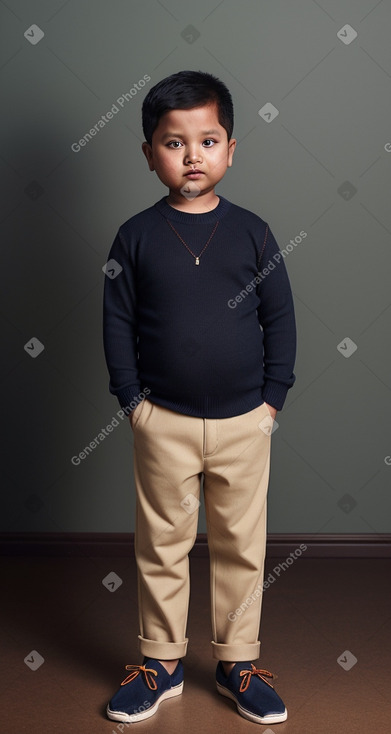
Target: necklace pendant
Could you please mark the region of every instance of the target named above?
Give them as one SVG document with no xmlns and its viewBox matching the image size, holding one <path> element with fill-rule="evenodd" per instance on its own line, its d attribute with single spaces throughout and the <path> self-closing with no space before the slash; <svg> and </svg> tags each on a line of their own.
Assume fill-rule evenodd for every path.
<svg viewBox="0 0 391 734">
<path fill-rule="evenodd" d="M 195 260 L 195 265 L 199 265 L 200 264 L 199 261 L 199 257 L 196 257 Z"/>
</svg>

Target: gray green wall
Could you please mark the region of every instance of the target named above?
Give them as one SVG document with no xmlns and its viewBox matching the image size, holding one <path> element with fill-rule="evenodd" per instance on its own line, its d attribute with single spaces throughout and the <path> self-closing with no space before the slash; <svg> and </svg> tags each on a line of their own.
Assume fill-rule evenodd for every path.
<svg viewBox="0 0 391 734">
<path fill-rule="evenodd" d="M 68 531 L 125 532 L 133 530 L 132 433 L 125 420 L 77 467 L 70 461 L 115 417 L 119 407 L 110 392 L 102 345 L 102 269 L 119 224 L 167 193 L 141 154 L 141 103 L 150 86 L 179 69 L 200 69 L 216 74 L 229 86 L 235 103 L 235 137 L 239 140 L 233 164 L 216 192 L 267 219 L 282 249 L 303 231 L 307 234 L 285 257 L 295 298 L 299 341 L 295 386 L 289 395 L 272 440 L 272 469 L 269 498 L 269 532 L 385 533 L 391 531 L 391 434 L 390 427 L 391 391 L 390 307 L 391 241 L 390 173 L 391 169 L 391 66 L 390 45 L 391 3 L 372 0 L 197 1 L 91 2 L 10 1 L 0 4 L 0 19 L 3 30 L 0 52 L 2 179 L 1 210 L 2 260 L 0 293 L 3 357 L 1 370 L 2 410 L 1 531 Z M 119 109 L 78 153 L 70 148 L 115 105 Z M 257 112 L 270 102 L 280 113 L 268 122 Z M 45 346 L 40 355 L 30 347 L 34 337 Z M 146 75 L 151 78 L 140 92 L 134 86 Z M 119 98 L 133 88 L 133 95 L 120 106 Z M 348 338 L 358 347 L 350 356 Z M 200 531 L 206 530 L 201 507 Z"/>
</svg>

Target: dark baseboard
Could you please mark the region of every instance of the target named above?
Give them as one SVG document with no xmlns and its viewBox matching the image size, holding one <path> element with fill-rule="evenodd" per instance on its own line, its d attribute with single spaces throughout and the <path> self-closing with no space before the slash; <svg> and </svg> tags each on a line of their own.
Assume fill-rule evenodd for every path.
<svg viewBox="0 0 391 734">
<path fill-rule="evenodd" d="M 0 533 L 0 552 L 2 556 L 93 557 L 125 557 L 134 554 L 134 533 L 91 533 Z M 308 558 L 391 558 L 391 534 L 289 534 L 270 533 L 267 538 L 267 558 L 285 558 L 301 547 L 301 556 Z M 189 555 L 201 557 L 208 556 L 207 534 L 198 534 L 195 545 Z"/>
</svg>

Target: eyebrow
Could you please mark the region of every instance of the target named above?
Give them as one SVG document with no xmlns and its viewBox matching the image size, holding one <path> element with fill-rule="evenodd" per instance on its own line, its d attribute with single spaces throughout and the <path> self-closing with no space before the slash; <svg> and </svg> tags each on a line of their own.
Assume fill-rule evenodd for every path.
<svg viewBox="0 0 391 734">
<path fill-rule="evenodd" d="M 200 134 L 201 136 L 210 135 L 220 135 L 220 131 L 216 129 L 212 129 L 212 130 L 205 131 L 201 131 Z M 176 132 L 167 132 L 163 135 L 163 139 L 167 138 L 168 137 L 182 137 L 184 136 L 180 133 Z"/>
</svg>

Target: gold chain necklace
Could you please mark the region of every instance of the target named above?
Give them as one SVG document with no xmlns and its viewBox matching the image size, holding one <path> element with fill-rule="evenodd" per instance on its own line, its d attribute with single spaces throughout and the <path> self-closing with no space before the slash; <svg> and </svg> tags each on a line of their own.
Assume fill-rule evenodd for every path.
<svg viewBox="0 0 391 734">
<path fill-rule="evenodd" d="M 218 219 L 208 240 L 198 256 L 195 255 L 187 244 L 176 230 L 169 220 L 166 220 L 172 229 L 186 248 L 195 259 L 195 265 L 199 265 L 200 263 L 199 261 L 201 256 L 205 251 L 209 244 L 216 231 L 217 227 L 219 223 Z"/>
</svg>

